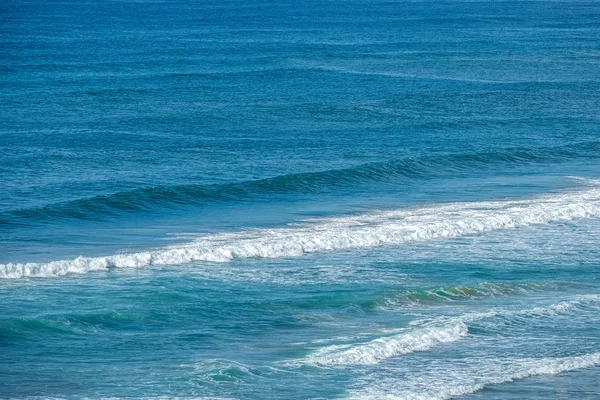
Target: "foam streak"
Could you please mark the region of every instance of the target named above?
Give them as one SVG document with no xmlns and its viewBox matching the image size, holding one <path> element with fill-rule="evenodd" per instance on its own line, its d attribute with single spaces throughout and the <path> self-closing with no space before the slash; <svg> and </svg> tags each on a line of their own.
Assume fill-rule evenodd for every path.
<svg viewBox="0 0 600 400">
<path fill-rule="evenodd" d="M 600 365 L 600 353 L 591 353 L 586 355 L 567 357 L 512 360 L 497 360 L 495 364 L 480 367 L 477 371 L 472 371 L 468 375 L 464 370 L 459 374 L 449 372 L 444 378 L 434 379 L 423 384 L 423 380 L 412 382 L 416 388 L 406 390 L 396 386 L 391 382 L 386 382 L 386 387 L 371 387 L 350 394 L 349 399 L 377 399 L 394 400 L 398 399 L 409 400 L 444 400 L 477 392 L 488 386 L 510 382 L 535 376 L 560 374 L 566 372 Z M 403 385 L 412 386 L 410 381 L 401 383 Z"/>
<path fill-rule="evenodd" d="M 600 295 L 583 295 L 544 307 L 537 307 L 529 309 L 511 310 L 497 309 L 481 313 L 471 313 L 455 317 L 440 317 L 430 321 L 422 320 L 413 321 L 411 328 L 405 329 L 395 335 L 378 338 L 366 343 L 351 345 L 333 345 L 322 348 L 296 363 L 320 366 L 371 365 L 382 362 L 390 358 L 418 351 L 428 350 L 440 344 L 459 341 L 468 334 L 468 323 L 475 321 L 497 317 L 520 318 L 546 318 L 575 311 L 579 309 L 596 305 L 600 300 Z"/>
<path fill-rule="evenodd" d="M 388 358 L 404 354 L 431 349 L 438 344 L 457 341 L 468 334 L 468 327 L 459 320 L 445 326 L 432 326 L 415 329 L 405 333 L 392 336 L 374 339 L 370 342 L 355 347 L 335 345 L 324 348 L 304 360 L 304 364 L 329 366 L 346 365 L 369 365 L 376 364 Z"/>
<path fill-rule="evenodd" d="M 458 237 L 503 229 L 509 229 L 600 216 L 600 190 L 594 185 L 577 190 L 560 192 L 523 200 L 485 201 L 481 202 L 459 203 L 368 213 L 357 216 L 323 219 L 300 225 L 275 229 L 254 229 L 235 233 L 206 236 L 184 245 L 136 253 L 91 258 L 87 257 L 43 263 L 18 263 L 0 264 L 0 277 L 7 278 L 38 277 L 48 277 L 102 270 L 157 265 L 174 265 L 195 262 L 228 262 L 236 259 L 294 257 L 308 253 L 401 244 L 406 242 Z"/>
</svg>

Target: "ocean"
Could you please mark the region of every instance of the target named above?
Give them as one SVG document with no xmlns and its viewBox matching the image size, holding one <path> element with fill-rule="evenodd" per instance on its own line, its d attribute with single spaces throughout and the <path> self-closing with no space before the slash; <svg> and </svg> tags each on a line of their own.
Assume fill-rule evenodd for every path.
<svg viewBox="0 0 600 400">
<path fill-rule="evenodd" d="M 264 0 L 11 0 L 0 4 L 0 399 L 389 399 L 600 399 L 600 2 L 592 1 Z"/>
</svg>

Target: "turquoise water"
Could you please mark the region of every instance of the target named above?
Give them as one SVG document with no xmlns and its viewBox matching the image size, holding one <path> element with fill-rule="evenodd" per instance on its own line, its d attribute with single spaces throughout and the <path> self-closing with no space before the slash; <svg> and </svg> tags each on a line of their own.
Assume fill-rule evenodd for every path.
<svg viewBox="0 0 600 400">
<path fill-rule="evenodd" d="M 163 1 L 20 1 L 0 3 L 0 308 L 0 399 L 594 399 L 600 397 L 600 3 L 589 1 L 369 1 L 321 2 Z"/>
</svg>

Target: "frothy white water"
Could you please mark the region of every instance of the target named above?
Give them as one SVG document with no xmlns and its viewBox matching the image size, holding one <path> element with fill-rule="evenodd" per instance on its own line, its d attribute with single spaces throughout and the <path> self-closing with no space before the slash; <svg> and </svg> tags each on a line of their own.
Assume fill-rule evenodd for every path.
<svg viewBox="0 0 600 400">
<path fill-rule="evenodd" d="M 429 326 L 411 330 L 405 333 L 376 339 L 370 342 L 356 346 L 348 345 L 334 345 L 323 348 L 306 358 L 303 363 L 313 365 L 333 366 L 340 365 L 363 365 L 376 364 L 388 358 L 417 351 L 427 350 L 438 344 L 456 341 L 467 335 L 469 328 L 461 321 L 455 321 L 444 326 Z"/>
<path fill-rule="evenodd" d="M 445 400 L 458 396 L 470 394 L 481 390 L 486 386 L 505 383 L 520 379 L 542 375 L 554 375 L 569 371 L 600 365 L 600 352 L 578 356 L 553 358 L 502 360 L 491 360 L 486 363 L 480 362 L 474 362 L 470 371 L 456 368 L 438 371 L 435 377 L 427 379 L 422 376 L 400 381 L 385 380 L 377 385 L 370 385 L 364 389 L 355 391 L 348 396 L 349 399 L 422 400 Z"/>
<path fill-rule="evenodd" d="M 247 258 L 272 258 L 300 256 L 307 253 L 398 244 L 414 241 L 422 241 L 476 234 L 502 229 L 507 229 L 600 216 L 600 189 L 595 186 L 587 186 L 582 189 L 555 193 L 522 200 L 487 201 L 449 204 L 369 213 L 357 216 L 323 219 L 304 224 L 274 229 L 256 229 L 234 233 L 205 236 L 186 244 L 130 254 L 119 254 L 103 257 L 82 257 L 45 263 L 18 263 L 0 264 L 0 278 L 47 277 L 117 268 L 126 268 L 157 265 L 173 265 L 199 261 L 212 262 L 224 262 Z"/>
<path fill-rule="evenodd" d="M 569 313 L 578 309 L 594 306 L 600 301 L 600 295 L 580 295 L 564 301 L 546 306 L 515 310 L 495 309 L 486 312 L 472 313 L 451 317 L 439 317 L 432 320 L 417 320 L 412 323 L 409 328 L 399 329 L 397 334 L 378 338 L 365 343 L 352 344 L 332 345 L 321 348 L 303 359 L 289 363 L 293 365 L 337 366 L 352 365 L 370 365 L 379 363 L 387 359 L 409 353 L 428 350 L 440 344 L 458 341 L 468 335 L 468 323 L 496 317 L 510 318 L 518 317 L 535 318 L 544 318 Z"/>
</svg>

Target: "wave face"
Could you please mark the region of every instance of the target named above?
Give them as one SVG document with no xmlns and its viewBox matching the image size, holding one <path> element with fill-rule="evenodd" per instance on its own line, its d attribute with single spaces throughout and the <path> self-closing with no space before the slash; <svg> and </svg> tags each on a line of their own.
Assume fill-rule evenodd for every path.
<svg viewBox="0 0 600 400">
<path fill-rule="evenodd" d="M 525 295 L 548 290 L 558 290 L 562 288 L 568 288 L 569 283 L 551 282 L 528 282 L 502 283 L 484 282 L 484 283 L 472 286 L 464 285 L 433 288 L 429 289 L 413 290 L 388 297 L 385 300 L 378 302 L 378 308 L 382 310 L 393 310 L 400 307 L 415 306 L 431 304 L 441 304 L 449 302 L 465 301 L 470 300 L 484 298 L 517 295 Z"/>
<path fill-rule="evenodd" d="M 206 236 L 184 245 L 130 254 L 120 254 L 103 257 L 82 257 L 45 263 L 12 263 L 0 265 L 0 276 L 4 278 L 48 277 L 118 268 L 127 268 L 157 265 L 174 265 L 195 262 L 228 262 L 237 259 L 295 257 L 308 253 L 401 244 L 409 242 L 458 237 L 503 229 L 510 229 L 600 216 L 600 188 L 589 186 L 578 190 L 564 191 L 522 200 L 488 201 L 450 204 L 376 212 L 356 216 L 324 219 L 297 226 L 274 229 L 258 229 L 226 234 Z"/>
<path fill-rule="evenodd" d="M 583 159 L 596 158 L 600 151 L 600 141 L 588 141 L 570 145 L 541 148 L 511 148 L 492 151 L 450 154 L 393 160 L 386 162 L 365 164 L 350 168 L 284 175 L 258 180 L 245 181 L 231 184 L 158 186 L 149 187 L 52 204 L 39 208 L 18 209 L 0 213 L 0 225 L 26 224 L 64 218 L 87 219 L 96 219 L 139 211 L 149 210 L 155 207 L 174 207 L 186 205 L 249 200 L 263 196 L 298 193 L 325 193 L 341 188 L 370 182 L 423 179 L 456 175 L 489 167 L 502 165 L 509 166 L 526 163 L 549 163 L 575 159 Z"/>
</svg>

